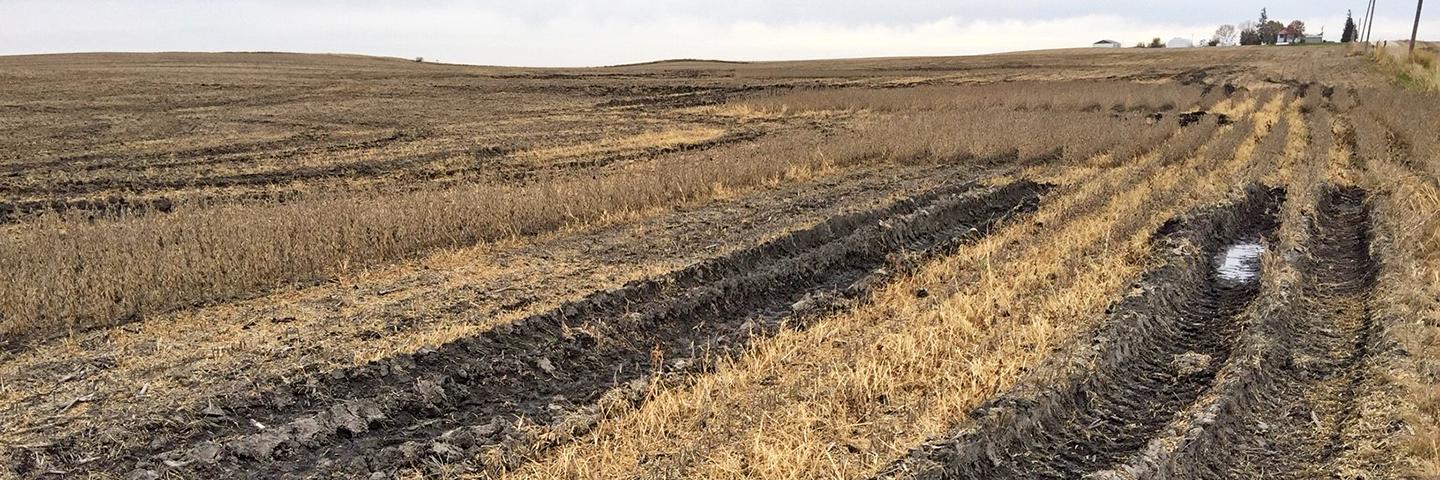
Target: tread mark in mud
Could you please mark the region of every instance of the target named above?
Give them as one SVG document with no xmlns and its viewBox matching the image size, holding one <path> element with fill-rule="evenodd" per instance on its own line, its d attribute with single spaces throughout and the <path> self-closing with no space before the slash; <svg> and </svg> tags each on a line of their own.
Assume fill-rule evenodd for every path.
<svg viewBox="0 0 1440 480">
<path fill-rule="evenodd" d="M 1107 472 L 1106 478 L 1327 478 L 1342 470 L 1370 472 L 1365 478 L 1386 478 L 1385 466 L 1353 462 L 1348 465 L 1336 465 L 1345 449 L 1355 447 L 1355 438 L 1345 438 L 1346 429 L 1356 415 L 1354 399 L 1366 378 L 1363 366 L 1375 340 L 1367 299 L 1373 289 L 1377 265 L 1369 253 L 1369 212 L 1364 204 L 1365 192 L 1359 189 L 1325 187 L 1319 196 L 1303 255 L 1293 260 L 1298 276 L 1272 289 L 1260 299 L 1256 317 L 1237 349 L 1249 361 L 1233 365 L 1218 382 L 1206 401 L 1197 405 L 1162 438 L 1153 441 L 1146 452 Z"/>
<path fill-rule="evenodd" d="M 1258 292 L 1259 279 L 1251 274 L 1227 279 L 1220 274 L 1228 247 L 1256 243 L 1277 228 L 1277 208 L 1283 200 L 1284 192 L 1251 187 L 1245 199 L 1227 207 L 1205 211 L 1163 226 L 1157 237 L 1160 251 L 1170 252 L 1167 264 L 1147 273 L 1128 297 L 1112 307 L 1109 320 L 1096 337 L 1091 358 L 1076 359 L 1074 365 L 1086 365 L 1058 386 L 1028 395 L 1001 396 L 974 411 L 980 425 L 953 438 L 922 447 L 890 470 L 889 476 L 918 470 L 920 478 L 1078 478 L 1125 460 L 1158 434 L 1180 410 L 1195 402 L 1208 388 L 1231 353 L 1233 339 L 1238 333 L 1238 317 Z"/>
<path fill-rule="evenodd" d="M 594 419 L 572 424 L 564 413 L 576 405 L 594 405 L 616 392 L 634 397 L 655 369 L 731 351 L 746 342 L 752 332 L 773 333 L 781 319 L 808 305 L 825 304 L 816 297 L 847 297 L 864 292 L 891 267 L 917 252 L 934 255 L 983 234 L 1001 219 L 1033 211 L 1047 186 L 1022 181 L 991 189 L 966 184 L 943 188 L 867 212 L 841 216 L 759 246 L 612 291 L 597 292 L 582 300 L 428 351 L 394 357 L 282 387 L 248 400 L 221 406 L 227 419 L 198 430 L 171 430 L 153 450 L 131 453 L 105 467 L 122 472 L 132 468 L 164 470 L 167 463 L 195 473 L 268 477 L 384 471 L 434 460 L 474 459 L 485 450 L 525 435 L 513 422 L 522 416 L 531 424 L 562 425 L 577 434 L 592 428 Z M 662 365 L 651 365 L 655 351 L 661 352 Z"/>
</svg>

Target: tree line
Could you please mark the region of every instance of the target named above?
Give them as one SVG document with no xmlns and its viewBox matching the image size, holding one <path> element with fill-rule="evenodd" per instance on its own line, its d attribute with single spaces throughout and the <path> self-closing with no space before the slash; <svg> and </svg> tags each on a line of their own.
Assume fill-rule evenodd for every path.
<svg viewBox="0 0 1440 480">
<path fill-rule="evenodd" d="M 1208 43 L 1212 46 L 1223 45 L 1274 45 L 1278 43 L 1281 32 L 1287 32 L 1290 38 L 1303 38 L 1306 31 L 1306 23 L 1300 20 L 1293 20 L 1287 24 L 1271 19 L 1266 8 L 1262 8 L 1258 21 L 1246 21 L 1236 25 L 1226 24 L 1219 27 Z M 1356 40 L 1358 36 L 1358 30 L 1351 14 L 1347 12 L 1347 18 L 1341 41 L 1349 43 Z"/>
</svg>

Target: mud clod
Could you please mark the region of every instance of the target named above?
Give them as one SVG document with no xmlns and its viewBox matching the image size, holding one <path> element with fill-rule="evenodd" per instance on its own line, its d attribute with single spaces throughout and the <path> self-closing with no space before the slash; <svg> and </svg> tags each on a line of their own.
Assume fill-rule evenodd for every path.
<svg viewBox="0 0 1440 480">
<path fill-rule="evenodd" d="M 336 427 L 338 432 L 344 434 L 355 435 L 362 434 L 369 430 L 367 422 L 363 419 L 352 409 L 344 405 L 336 405 L 329 411 L 331 420 Z"/>
<path fill-rule="evenodd" d="M 279 446 L 286 442 L 287 438 L 277 433 L 261 433 L 243 438 L 231 444 L 231 448 L 237 456 L 254 460 L 267 460 L 271 458 Z"/>
<path fill-rule="evenodd" d="M 209 464 L 219 460 L 220 456 L 223 452 L 222 446 L 213 442 L 205 442 L 192 449 L 189 457 L 192 461 Z"/>
<path fill-rule="evenodd" d="M 444 387 L 437 381 L 423 379 L 416 382 L 416 392 L 425 403 L 434 403 L 444 399 L 446 395 Z"/>
<path fill-rule="evenodd" d="M 317 445 L 325 429 L 316 418 L 305 418 L 295 422 L 293 426 L 293 437 L 296 442 L 303 446 L 311 447 Z"/>
<path fill-rule="evenodd" d="M 1178 119 L 1179 125 L 1182 127 L 1186 127 L 1200 122 L 1203 118 L 1207 116 L 1209 113 L 1203 110 L 1197 110 L 1199 111 L 1187 112 L 1179 114 Z"/>
</svg>

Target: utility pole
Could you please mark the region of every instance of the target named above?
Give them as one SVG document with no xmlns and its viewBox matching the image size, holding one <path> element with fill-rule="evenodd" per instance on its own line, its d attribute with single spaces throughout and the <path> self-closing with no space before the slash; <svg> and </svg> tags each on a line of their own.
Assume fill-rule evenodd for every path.
<svg viewBox="0 0 1440 480">
<path fill-rule="evenodd" d="M 1378 6 L 1377 4 L 1377 0 L 1371 0 L 1371 15 L 1366 19 L 1367 25 L 1365 39 L 1368 49 L 1371 35 L 1373 32 L 1373 21 Z"/>
<path fill-rule="evenodd" d="M 1357 38 L 1362 44 L 1365 50 L 1368 50 L 1369 32 L 1368 24 L 1373 15 L 1376 0 L 1370 0 L 1367 3 L 1367 7 L 1366 12 L 1359 25 L 1360 30 L 1359 35 Z"/>
<path fill-rule="evenodd" d="M 1370 19 L 1373 14 L 1374 5 L 1376 0 L 1370 0 L 1367 4 L 1366 14 L 1362 19 L 1359 26 L 1360 32 L 1359 40 L 1362 42 L 1368 42 L 1368 24 Z"/>
<path fill-rule="evenodd" d="M 1409 59 L 1412 63 L 1414 60 L 1414 53 L 1418 30 L 1418 26 L 1423 5 L 1423 0 L 1417 0 L 1417 10 L 1409 46 Z"/>
</svg>

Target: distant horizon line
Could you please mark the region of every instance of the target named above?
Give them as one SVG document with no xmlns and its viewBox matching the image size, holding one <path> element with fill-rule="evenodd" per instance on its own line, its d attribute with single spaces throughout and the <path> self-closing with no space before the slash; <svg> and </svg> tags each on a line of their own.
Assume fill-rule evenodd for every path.
<svg viewBox="0 0 1440 480">
<path fill-rule="evenodd" d="M 220 55 L 300 55 L 353 57 L 441 65 L 496 68 L 541 69 L 616 68 L 688 62 L 744 65 L 751 64 L 882 59 L 971 57 L 1071 50 L 1091 50 L 1091 42 L 1081 46 L 1072 47 L 1017 50 L 997 52 L 947 55 L 903 55 L 797 58 L 793 59 L 759 60 L 714 59 L 690 57 L 680 57 L 612 64 L 555 66 L 512 65 L 446 62 L 418 55 L 410 58 L 388 55 L 342 52 L 319 52 L 260 50 L 233 50 L 211 51 L 189 50 L 123 51 L 79 51 L 0 54 L 0 58 L 79 55 L 156 55 L 179 54 Z M 1207 48 L 1232 48 L 1240 46 L 1206 47 Z"/>
</svg>

